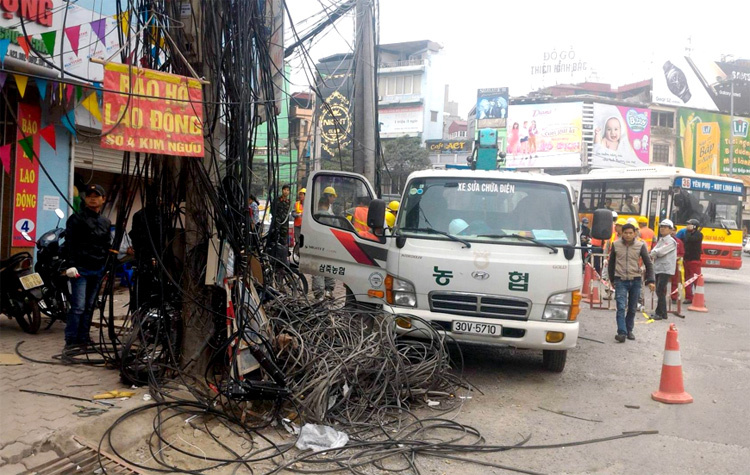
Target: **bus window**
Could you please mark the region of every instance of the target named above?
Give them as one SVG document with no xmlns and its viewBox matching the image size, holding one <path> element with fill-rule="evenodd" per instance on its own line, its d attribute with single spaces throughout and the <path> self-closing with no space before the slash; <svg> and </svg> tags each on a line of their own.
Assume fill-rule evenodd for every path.
<svg viewBox="0 0 750 475">
<path fill-rule="evenodd" d="M 741 201 L 737 195 L 707 191 L 691 190 L 677 188 L 674 192 L 672 217 L 676 225 L 684 225 L 690 219 L 698 219 L 703 227 L 738 229 L 738 224 L 741 220 Z"/>
<path fill-rule="evenodd" d="M 643 192 L 643 180 L 623 180 L 601 181 L 587 180 L 582 183 L 580 206 L 581 212 L 590 211 L 597 209 L 606 208 L 619 213 L 636 215 L 641 214 L 641 199 Z"/>
</svg>

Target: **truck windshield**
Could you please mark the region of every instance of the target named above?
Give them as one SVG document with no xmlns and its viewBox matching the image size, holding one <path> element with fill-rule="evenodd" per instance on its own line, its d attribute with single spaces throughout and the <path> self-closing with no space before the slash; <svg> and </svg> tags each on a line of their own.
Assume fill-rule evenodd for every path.
<svg viewBox="0 0 750 475">
<path fill-rule="evenodd" d="M 427 227 L 473 242 L 485 242 L 502 244 L 538 245 L 526 238 L 530 238 L 544 244 L 558 245 L 575 244 L 575 223 L 569 194 L 566 187 L 556 184 L 510 180 L 437 177 L 413 179 L 407 186 L 404 200 L 399 211 L 396 231 L 406 236 L 417 236 L 430 239 L 449 239 L 436 233 L 422 232 Z M 520 237 L 512 238 L 513 233 Z"/>
<path fill-rule="evenodd" d="M 741 221 L 741 194 L 730 194 L 711 191 L 703 191 L 679 188 L 674 191 L 672 217 L 676 225 L 685 225 L 689 219 L 698 219 L 702 227 L 733 229 L 739 229 L 738 225 Z"/>
</svg>

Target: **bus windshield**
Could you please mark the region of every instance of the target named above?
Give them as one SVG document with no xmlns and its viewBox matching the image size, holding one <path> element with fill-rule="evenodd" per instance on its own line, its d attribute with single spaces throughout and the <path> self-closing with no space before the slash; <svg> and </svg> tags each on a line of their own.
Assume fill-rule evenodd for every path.
<svg viewBox="0 0 750 475">
<path fill-rule="evenodd" d="M 672 217 L 676 225 L 685 225 L 689 219 L 698 219 L 702 227 L 739 229 L 738 225 L 741 221 L 741 195 L 691 189 L 678 188 L 674 190 Z"/>
<path fill-rule="evenodd" d="M 430 230 L 446 233 L 467 241 L 531 245 L 528 237 L 545 244 L 563 245 L 576 243 L 575 222 L 570 196 L 566 187 L 556 184 L 510 180 L 439 177 L 415 178 L 407 185 L 404 201 L 401 205 L 395 232 L 407 236 L 417 236 L 430 239 L 449 239 Z M 513 233 L 520 237 L 512 238 Z"/>
</svg>

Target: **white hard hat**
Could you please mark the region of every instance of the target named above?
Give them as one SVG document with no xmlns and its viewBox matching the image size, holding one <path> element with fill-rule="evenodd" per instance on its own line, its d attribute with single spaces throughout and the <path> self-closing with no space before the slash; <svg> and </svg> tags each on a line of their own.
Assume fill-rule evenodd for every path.
<svg viewBox="0 0 750 475">
<path fill-rule="evenodd" d="M 458 218 L 451 221 L 449 225 L 449 233 L 454 235 L 458 234 L 464 230 L 469 226 L 467 222 L 462 219 Z"/>
<path fill-rule="evenodd" d="M 630 218 L 627 218 L 626 223 L 628 223 L 633 225 L 637 228 L 638 227 L 638 223 L 636 219 L 632 217 L 628 217 Z"/>
<path fill-rule="evenodd" d="M 618 217 L 618 213 L 616 211 L 612 211 L 613 218 L 617 218 Z"/>
<path fill-rule="evenodd" d="M 665 219 L 660 221 L 659 226 L 661 227 L 663 226 L 668 227 L 672 229 L 674 229 L 674 225 L 672 221 L 668 219 Z"/>
</svg>

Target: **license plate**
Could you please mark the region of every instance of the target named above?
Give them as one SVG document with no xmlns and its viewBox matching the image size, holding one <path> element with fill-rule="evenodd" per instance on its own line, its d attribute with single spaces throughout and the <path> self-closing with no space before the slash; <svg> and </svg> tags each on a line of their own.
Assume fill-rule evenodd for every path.
<svg viewBox="0 0 750 475">
<path fill-rule="evenodd" d="M 457 333 L 476 334 L 501 337 L 502 325 L 483 323 L 472 322 L 456 321 L 452 321 L 452 332 Z"/>
<path fill-rule="evenodd" d="M 718 260 L 707 260 L 706 263 L 706 265 L 720 265 L 720 261 Z"/>
<path fill-rule="evenodd" d="M 25 290 L 28 290 L 45 285 L 41 277 L 38 273 L 33 273 L 28 275 L 20 277 L 21 284 Z"/>
</svg>

